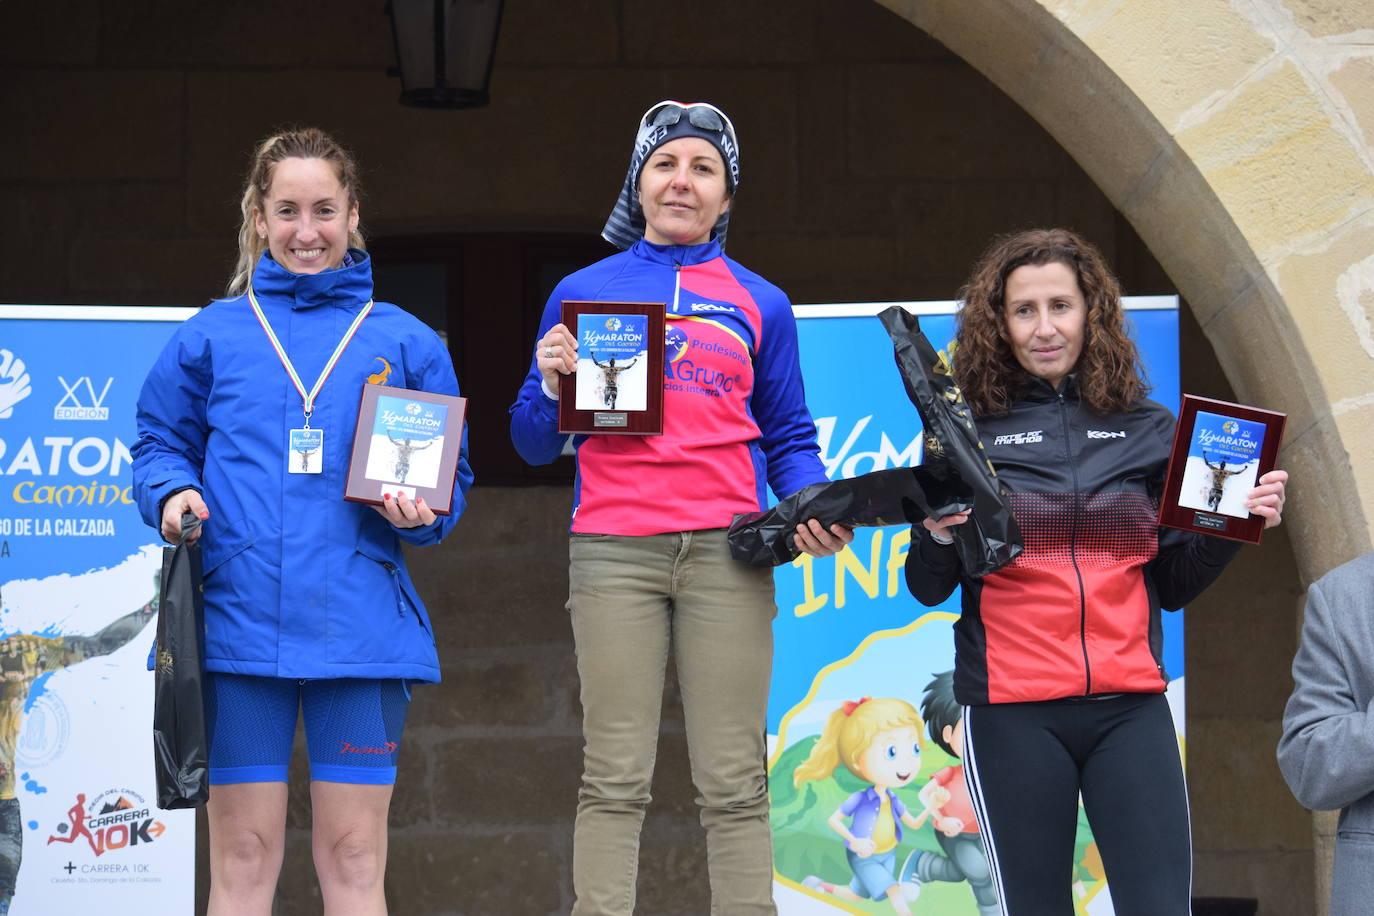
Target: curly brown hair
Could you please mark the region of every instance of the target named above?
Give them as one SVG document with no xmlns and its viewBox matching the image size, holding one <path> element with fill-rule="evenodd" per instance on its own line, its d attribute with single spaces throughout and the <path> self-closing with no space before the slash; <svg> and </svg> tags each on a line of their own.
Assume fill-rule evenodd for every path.
<svg viewBox="0 0 1374 916">
<path fill-rule="evenodd" d="M 1137 348 L 1126 332 L 1119 285 L 1099 251 L 1083 238 L 1066 229 L 1033 229 L 997 238 L 976 262 L 969 280 L 961 290 L 954 360 L 954 377 L 975 415 L 1004 415 L 1029 386 L 1032 377 L 1018 362 L 1006 337 L 1005 286 L 1008 276 L 1019 266 L 1061 263 L 1073 270 L 1088 307 L 1082 353 L 1075 367 L 1081 401 L 1097 413 L 1129 410 L 1148 390 Z"/>
</svg>

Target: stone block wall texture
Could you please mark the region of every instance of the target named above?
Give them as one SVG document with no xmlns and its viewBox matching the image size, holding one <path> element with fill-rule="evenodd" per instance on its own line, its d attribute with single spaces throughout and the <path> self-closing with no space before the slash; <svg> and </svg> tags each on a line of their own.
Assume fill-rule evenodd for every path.
<svg viewBox="0 0 1374 916">
<path fill-rule="evenodd" d="M 1184 293 L 1184 390 L 1284 408 L 1292 418 L 1284 460 L 1297 472 L 1289 525 L 1249 550 L 1189 615 L 1190 751 L 1199 893 L 1259 897 L 1264 916 L 1310 912 L 1315 879 L 1310 824 L 1279 781 L 1273 757 L 1303 582 L 1368 547 L 1374 402 L 1368 313 L 1374 288 L 1370 166 L 1374 126 L 1370 18 L 1355 3 L 1199 0 L 705 0 L 681 10 L 622 0 L 509 0 L 487 109 L 453 114 L 400 108 L 382 3 L 340 0 L 328 12 L 276 3 L 0 2 L 0 213 L 0 302 L 198 305 L 222 289 L 231 265 L 240 179 L 253 142 L 281 123 L 319 124 L 356 149 L 364 167 L 363 225 L 374 238 L 445 232 L 598 232 L 625 168 L 635 117 L 656 98 L 712 99 L 730 111 L 741 131 L 744 171 L 730 251 L 802 302 L 953 298 L 971 260 L 994 233 L 1032 225 L 1069 224 L 1100 243 L 1130 293 Z M 435 617 L 446 682 L 416 690 L 392 817 L 389 893 L 394 913 L 558 914 L 570 908 L 570 837 L 581 750 L 576 678 L 565 611 L 567 487 L 478 488 L 464 524 L 445 546 L 413 552 L 414 570 Z M 669 689 L 654 806 L 645 833 L 639 912 L 661 915 L 706 913 L 705 866 L 675 694 Z M 304 771 L 296 771 L 278 914 L 317 913 Z"/>
</svg>

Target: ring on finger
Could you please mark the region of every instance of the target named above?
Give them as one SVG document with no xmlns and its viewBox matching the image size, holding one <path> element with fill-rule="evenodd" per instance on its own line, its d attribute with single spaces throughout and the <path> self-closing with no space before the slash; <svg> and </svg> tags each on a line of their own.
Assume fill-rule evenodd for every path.
<svg viewBox="0 0 1374 916">
<path fill-rule="evenodd" d="M 545 346 L 544 353 L 545 358 L 553 358 L 554 354 L 552 347 Z"/>
</svg>

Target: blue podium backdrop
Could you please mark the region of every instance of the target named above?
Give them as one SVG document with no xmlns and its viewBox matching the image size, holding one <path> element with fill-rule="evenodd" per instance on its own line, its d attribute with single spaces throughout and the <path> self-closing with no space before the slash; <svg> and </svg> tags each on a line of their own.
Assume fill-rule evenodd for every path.
<svg viewBox="0 0 1374 916">
<path fill-rule="evenodd" d="M 906 590 L 903 568 L 911 536 L 908 527 L 858 529 L 853 543 L 837 556 L 817 561 L 805 556 L 776 572 L 778 616 L 768 721 L 776 890 L 780 914 L 893 914 L 889 900 L 847 900 L 844 891 L 853 877 L 840 836 L 826 823 L 846 797 L 869 786 L 840 765 L 832 777 L 794 784 L 794 771 L 808 756 L 830 714 L 843 703 L 865 697 L 902 699 L 920 711 L 933 675 L 953 669 L 953 623 L 959 612 L 959 591 L 938 608 L 923 608 Z M 922 439 L 919 416 L 906 395 L 887 334 L 875 316 L 891 302 L 795 307 L 807 401 L 814 417 L 827 474 L 832 480 L 920 462 Z M 1127 298 L 1129 322 L 1146 365 L 1154 399 L 1176 411 L 1179 399 L 1176 297 Z M 1080 828 L 1074 855 L 1076 909 L 1085 916 L 1113 913 L 1096 848 L 1080 807 Z M 979 909 L 968 880 L 930 881 L 908 891 L 912 914 L 946 916 L 996 911 Z M 1172 679 L 1169 697 L 1179 735 L 1183 741 L 1183 614 L 1165 614 L 1166 670 Z M 936 772 L 959 763 L 929 739 L 922 721 L 920 770 L 916 778 L 897 794 L 914 815 L 925 810 L 916 795 Z M 945 348 L 954 335 L 954 302 L 900 303 L 919 316 L 922 329 L 937 349 Z M 894 883 L 905 861 L 915 853 L 947 854 L 928 820 L 918 830 L 905 829 L 893 861 Z"/>
<path fill-rule="evenodd" d="M 152 677 L 145 664 L 154 637 L 160 537 L 140 519 L 131 494 L 130 448 L 135 438 L 135 401 L 147 370 L 175 327 L 195 309 L 116 307 L 0 306 L 0 635 L 4 719 L 0 723 L 0 876 L 22 855 L 12 915 L 66 913 L 190 913 L 194 894 L 194 813 L 157 810 L 152 763 Z"/>
</svg>

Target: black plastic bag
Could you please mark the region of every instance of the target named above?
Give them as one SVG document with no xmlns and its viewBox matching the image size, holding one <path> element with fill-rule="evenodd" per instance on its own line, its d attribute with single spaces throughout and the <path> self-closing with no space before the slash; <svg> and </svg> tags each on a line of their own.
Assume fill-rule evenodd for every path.
<svg viewBox="0 0 1374 916">
<path fill-rule="evenodd" d="M 878 315 L 893 342 L 896 361 L 909 396 L 919 412 L 924 429 L 926 457 L 923 466 L 946 467 L 971 489 L 973 506 L 968 522 L 949 528 L 965 572 L 978 578 L 1005 566 L 1022 551 L 1022 536 L 974 425 L 972 412 L 952 377 L 948 361 L 938 353 L 920 329 L 917 317 L 894 305 Z"/>
<path fill-rule="evenodd" d="M 183 544 L 163 549 L 154 672 L 155 688 L 153 732 L 157 803 L 161 809 L 193 808 L 205 803 L 208 798 L 208 749 L 203 698 L 204 631 L 201 550 L 197 544 L 186 544 L 185 537 L 199 528 L 200 519 L 189 513 L 182 517 Z"/>
<path fill-rule="evenodd" d="M 814 517 L 825 527 L 838 523 L 851 527 L 875 527 L 918 523 L 926 517 L 939 517 L 971 508 L 971 490 L 944 468 L 902 468 L 872 472 L 853 478 L 813 484 L 799 490 L 767 511 L 736 516 L 726 536 L 733 558 L 753 566 L 777 566 L 793 561 L 800 553 L 794 542 L 796 526 Z"/>
</svg>

